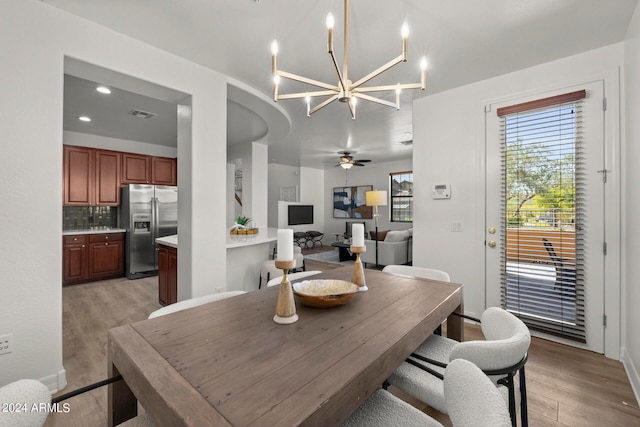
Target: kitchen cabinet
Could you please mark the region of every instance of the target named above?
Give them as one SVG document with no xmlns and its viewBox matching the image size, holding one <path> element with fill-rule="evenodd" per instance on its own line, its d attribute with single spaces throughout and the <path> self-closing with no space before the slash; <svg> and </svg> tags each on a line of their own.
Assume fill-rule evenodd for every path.
<svg viewBox="0 0 640 427">
<path fill-rule="evenodd" d="M 82 147 L 68 146 L 64 145 L 63 150 L 63 205 L 68 206 L 118 206 L 120 202 L 120 167 L 121 161 L 119 152 Z"/>
<path fill-rule="evenodd" d="M 87 244 L 87 236 L 83 235 L 75 235 L 71 236 L 63 236 L 63 284 L 70 284 L 88 280 L 89 275 L 88 270 L 88 258 L 89 250 Z"/>
<path fill-rule="evenodd" d="M 122 175 L 121 184 L 151 184 L 151 157 L 145 155 L 129 153 L 122 153 Z"/>
<path fill-rule="evenodd" d="M 101 234 L 93 234 L 89 235 L 89 279 L 96 279 L 121 276 L 124 274 L 124 262 L 123 258 L 124 252 L 123 237 L 123 233 L 105 233 Z"/>
<path fill-rule="evenodd" d="M 94 199 L 95 182 L 94 171 L 94 156 L 95 150 L 90 148 L 68 146 L 64 146 L 63 153 L 63 204 L 66 206 L 87 206 L 92 204 Z"/>
<path fill-rule="evenodd" d="M 158 249 L 158 278 L 159 302 L 164 305 L 168 305 L 177 302 L 177 249 L 159 244 Z"/>
<path fill-rule="evenodd" d="M 123 276 L 124 272 L 124 233 L 100 233 L 94 234 L 63 236 L 63 285 L 85 282 Z"/>
<path fill-rule="evenodd" d="M 176 159 L 160 157 L 152 157 L 152 184 L 159 185 L 177 185 L 177 163 Z"/>
<path fill-rule="evenodd" d="M 131 184 L 177 185 L 177 163 L 176 159 L 170 158 L 149 156 L 130 153 L 122 153 L 122 177 L 121 181 L 122 185 Z"/>
<path fill-rule="evenodd" d="M 95 204 L 99 206 L 118 206 L 120 203 L 120 178 L 121 154 L 117 152 L 109 151 L 96 150 L 95 155 L 95 164 L 96 170 L 95 177 L 96 181 L 95 200 Z"/>
</svg>

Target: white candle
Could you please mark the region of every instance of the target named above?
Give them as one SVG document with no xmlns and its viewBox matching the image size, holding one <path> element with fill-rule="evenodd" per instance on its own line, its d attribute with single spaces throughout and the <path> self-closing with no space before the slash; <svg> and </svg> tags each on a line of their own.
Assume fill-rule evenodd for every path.
<svg viewBox="0 0 640 427">
<path fill-rule="evenodd" d="M 283 261 L 288 261 L 293 260 L 293 229 L 277 229 L 277 254 L 276 259 Z"/>
<path fill-rule="evenodd" d="M 359 247 L 363 247 L 364 245 L 364 224 L 353 224 L 352 227 L 353 236 L 352 237 L 352 246 Z"/>
</svg>

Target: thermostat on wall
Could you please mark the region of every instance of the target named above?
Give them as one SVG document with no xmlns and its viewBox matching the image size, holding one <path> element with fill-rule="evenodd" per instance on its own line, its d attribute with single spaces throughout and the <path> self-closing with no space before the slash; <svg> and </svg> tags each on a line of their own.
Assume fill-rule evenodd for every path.
<svg viewBox="0 0 640 427">
<path fill-rule="evenodd" d="M 435 184 L 433 187 L 432 195 L 432 199 L 450 199 L 451 195 L 450 186 L 449 184 Z"/>
</svg>

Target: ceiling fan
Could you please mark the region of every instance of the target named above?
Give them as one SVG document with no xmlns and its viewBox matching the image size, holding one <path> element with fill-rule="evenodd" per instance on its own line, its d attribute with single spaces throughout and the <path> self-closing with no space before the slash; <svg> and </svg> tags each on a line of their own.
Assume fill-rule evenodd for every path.
<svg viewBox="0 0 640 427">
<path fill-rule="evenodd" d="M 340 166 L 344 169 L 349 169 L 353 166 L 365 166 L 364 162 L 365 163 L 371 162 L 371 160 L 365 159 L 360 159 L 356 160 L 351 154 L 351 152 L 347 151 L 342 151 L 337 154 L 341 154 L 339 163 L 334 166 Z"/>
</svg>

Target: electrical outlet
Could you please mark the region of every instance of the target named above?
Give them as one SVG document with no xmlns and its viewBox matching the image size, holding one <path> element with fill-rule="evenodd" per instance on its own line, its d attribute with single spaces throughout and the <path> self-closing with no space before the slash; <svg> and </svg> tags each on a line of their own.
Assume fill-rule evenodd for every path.
<svg viewBox="0 0 640 427">
<path fill-rule="evenodd" d="M 12 334 L 8 334 L 0 336 L 0 355 L 5 354 L 11 353 L 13 349 L 12 344 L 12 338 L 13 338 Z"/>
<path fill-rule="evenodd" d="M 462 232 L 462 223 L 460 222 L 452 222 L 451 225 L 451 231 L 454 232 Z"/>
<path fill-rule="evenodd" d="M 214 293 L 220 293 L 224 292 L 224 287 L 217 287 L 216 289 L 215 287 Z"/>
</svg>

